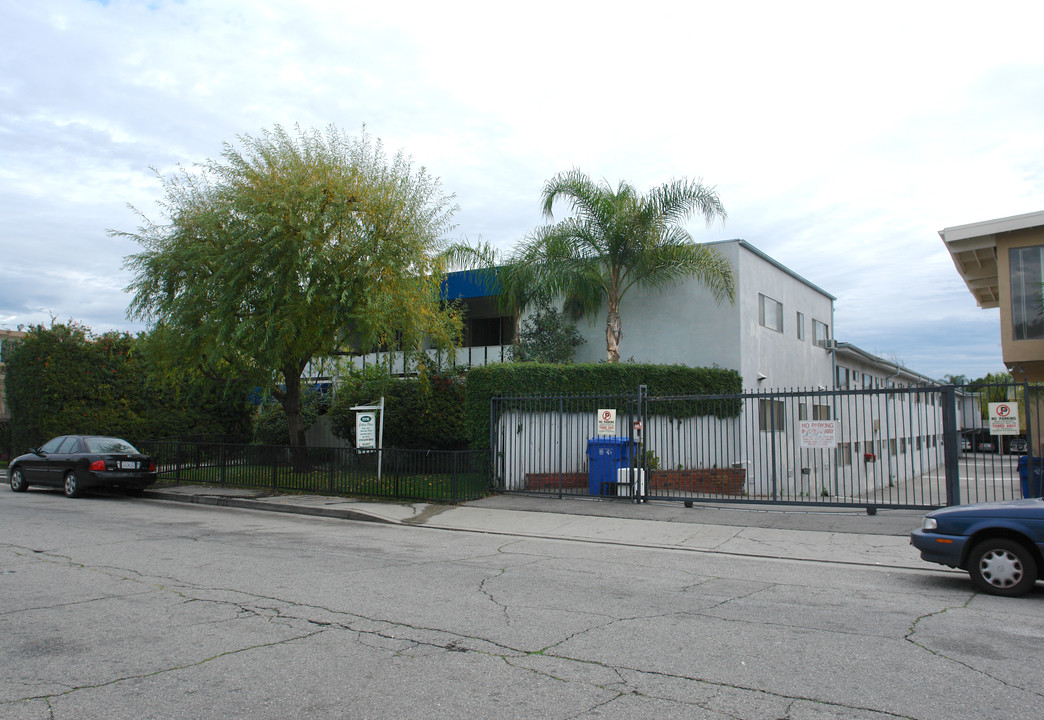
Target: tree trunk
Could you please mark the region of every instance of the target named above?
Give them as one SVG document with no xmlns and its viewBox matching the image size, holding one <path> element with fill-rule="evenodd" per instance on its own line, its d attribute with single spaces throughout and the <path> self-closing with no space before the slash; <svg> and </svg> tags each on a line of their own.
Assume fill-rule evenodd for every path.
<svg viewBox="0 0 1044 720">
<path fill-rule="evenodd" d="M 295 471 L 306 472 L 310 469 L 307 451 L 302 406 L 300 370 L 288 365 L 283 372 L 286 385 L 286 391 L 282 401 L 283 409 L 287 420 L 291 458 L 291 463 Z"/>
<path fill-rule="evenodd" d="M 622 336 L 622 331 L 621 318 L 619 312 L 619 302 L 610 298 L 606 324 L 606 347 L 607 353 L 606 358 L 608 363 L 615 363 L 619 362 L 619 343 Z"/>
</svg>

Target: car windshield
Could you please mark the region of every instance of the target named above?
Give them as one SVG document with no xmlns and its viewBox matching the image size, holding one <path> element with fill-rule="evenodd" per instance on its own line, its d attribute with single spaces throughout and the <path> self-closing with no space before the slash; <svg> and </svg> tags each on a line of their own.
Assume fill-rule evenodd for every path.
<svg viewBox="0 0 1044 720">
<path fill-rule="evenodd" d="M 126 441 L 118 438 L 102 437 L 89 437 L 84 439 L 88 452 L 95 453 L 127 453 L 138 454 L 137 449 Z"/>
</svg>

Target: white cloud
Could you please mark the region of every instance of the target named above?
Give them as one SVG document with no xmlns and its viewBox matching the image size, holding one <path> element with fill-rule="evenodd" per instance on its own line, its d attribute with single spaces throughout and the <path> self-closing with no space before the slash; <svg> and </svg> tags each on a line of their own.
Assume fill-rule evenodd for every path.
<svg viewBox="0 0 1044 720">
<path fill-rule="evenodd" d="M 222 143 L 276 124 L 368 130 L 441 178 L 460 205 L 457 234 L 509 247 L 540 222 L 538 197 L 543 180 L 573 166 L 614 183 L 624 178 L 642 189 L 683 174 L 716 185 L 731 215 L 725 228 L 691 227 L 698 239 L 743 237 L 837 297 L 837 337 L 907 358 L 921 372 L 978 375 L 1001 367 L 995 323 L 971 301 L 935 232 L 943 227 L 1038 210 L 1044 184 L 1044 54 L 1038 36 L 1044 9 L 1036 2 L 1004 2 L 983 13 L 981 4 L 946 2 L 847 4 L 833 2 L 641 3 L 354 3 L 330 2 L 65 0 L 37 3 L 0 0 L 0 235 L 4 289 L 0 291 L 0 324 L 16 324 L 90 315 L 96 328 L 126 328 L 123 257 L 136 248 L 106 235 L 106 228 L 133 229 L 137 223 L 126 202 L 151 213 L 162 188 L 148 166 L 167 171 L 221 154 Z"/>
</svg>

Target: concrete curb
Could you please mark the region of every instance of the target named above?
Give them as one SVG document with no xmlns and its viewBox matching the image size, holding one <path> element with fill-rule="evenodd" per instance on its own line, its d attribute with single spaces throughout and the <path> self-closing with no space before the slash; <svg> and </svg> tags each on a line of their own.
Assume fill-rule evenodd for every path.
<svg viewBox="0 0 1044 720">
<path fill-rule="evenodd" d="M 176 502 L 222 507 L 228 507 L 252 510 L 323 517 L 337 519 L 388 524 L 403 524 L 401 521 L 353 510 L 324 507 L 305 506 L 238 497 L 201 494 L 192 495 L 180 493 L 171 493 L 160 491 L 146 491 L 140 496 L 145 498 Z"/>
<path fill-rule="evenodd" d="M 150 499 L 393 525 L 529 539 L 580 542 L 609 546 L 669 550 L 750 558 L 820 563 L 924 572 L 925 567 L 905 536 L 842 533 L 811 529 L 793 529 L 717 524 L 710 522 L 675 522 L 644 518 L 570 514 L 561 509 L 538 511 L 476 505 L 451 506 L 425 503 L 382 503 L 335 497 L 303 495 L 269 495 L 241 489 L 182 486 L 174 489 L 146 491 L 142 496 Z"/>
</svg>

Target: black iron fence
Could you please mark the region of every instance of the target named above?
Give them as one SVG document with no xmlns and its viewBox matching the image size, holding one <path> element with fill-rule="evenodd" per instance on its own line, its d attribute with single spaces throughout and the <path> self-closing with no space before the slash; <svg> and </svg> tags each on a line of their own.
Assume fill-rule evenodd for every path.
<svg viewBox="0 0 1044 720">
<path fill-rule="evenodd" d="M 7 461 L 11 459 L 12 455 L 12 437 L 11 424 L 8 422 L 0 422 L 0 461 Z"/>
<path fill-rule="evenodd" d="M 968 390 L 950 386 L 753 392 L 736 395 L 648 397 L 640 387 L 635 394 L 613 396 L 494 398 L 491 416 L 494 488 L 505 491 L 672 500 L 699 500 L 917 508 L 1022 497 L 1024 478 L 1040 467 L 1036 389 L 1014 386 Z M 1013 436 L 993 435 L 984 412 L 994 396 L 1021 403 L 1023 416 Z M 1035 448 L 1020 462 L 1018 449 Z"/>
<path fill-rule="evenodd" d="M 299 448 L 218 442 L 197 439 L 191 442 L 176 440 L 152 440 L 141 443 L 139 449 L 155 458 L 161 478 L 185 482 L 265 489 L 275 492 L 299 492 L 455 503 L 479 498 L 489 493 L 489 454 L 485 451 L 384 450 L 361 451 L 351 448 Z"/>
</svg>

